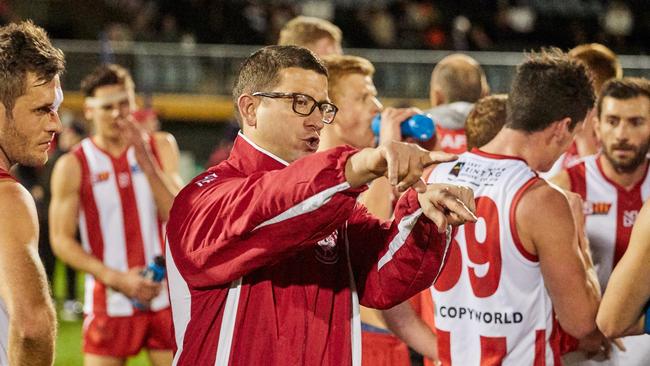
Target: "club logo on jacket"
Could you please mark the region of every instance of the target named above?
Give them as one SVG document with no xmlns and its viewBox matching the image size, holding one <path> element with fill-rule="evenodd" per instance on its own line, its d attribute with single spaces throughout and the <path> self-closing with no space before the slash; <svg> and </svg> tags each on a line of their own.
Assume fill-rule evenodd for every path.
<svg viewBox="0 0 650 366">
<path fill-rule="evenodd" d="M 195 183 L 198 187 L 202 187 L 206 185 L 214 182 L 217 178 L 218 177 L 216 173 L 212 173 L 207 175 L 200 180 L 196 181 Z"/>
<path fill-rule="evenodd" d="M 585 201 L 583 205 L 584 209 L 583 211 L 585 215 L 606 215 L 609 213 L 612 203 L 606 202 L 597 202 Z"/>
<path fill-rule="evenodd" d="M 337 245 L 336 245 L 338 237 L 338 230 L 336 230 L 331 234 L 318 242 L 315 248 L 315 256 L 317 260 L 324 264 L 333 264 L 337 262 L 339 258 Z"/>
</svg>

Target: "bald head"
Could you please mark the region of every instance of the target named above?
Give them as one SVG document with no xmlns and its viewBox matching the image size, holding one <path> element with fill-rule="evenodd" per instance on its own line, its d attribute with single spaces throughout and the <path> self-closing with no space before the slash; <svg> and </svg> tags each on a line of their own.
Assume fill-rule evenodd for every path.
<svg viewBox="0 0 650 366">
<path fill-rule="evenodd" d="M 476 60 L 464 54 L 452 54 L 442 59 L 435 67 L 431 75 L 430 92 L 430 99 L 432 106 L 442 105 L 461 101 L 474 103 L 483 96 L 489 94 L 489 88 L 483 70 Z"/>
</svg>

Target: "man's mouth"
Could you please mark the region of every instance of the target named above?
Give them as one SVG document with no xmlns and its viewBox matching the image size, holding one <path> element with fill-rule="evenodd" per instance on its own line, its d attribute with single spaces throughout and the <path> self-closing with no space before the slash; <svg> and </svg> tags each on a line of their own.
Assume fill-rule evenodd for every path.
<svg viewBox="0 0 650 366">
<path fill-rule="evenodd" d="M 314 136 L 306 139 L 304 139 L 304 140 L 307 145 L 309 150 L 314 151 L 316 151 L 317 150 L 319 146 L 320 138 L 316 136 Z"/>
</svg>

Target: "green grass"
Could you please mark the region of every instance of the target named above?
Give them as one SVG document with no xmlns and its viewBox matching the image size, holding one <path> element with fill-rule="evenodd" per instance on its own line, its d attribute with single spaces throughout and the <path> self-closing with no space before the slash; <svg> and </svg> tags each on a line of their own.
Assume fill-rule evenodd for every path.
<svg viewBox="0 0 650 366">
<path fill-rule="evenodd" d="M 81 333 L 82 321 L 68 322 L 64 321 L 59 318 L 58 325 L 58 331 L 56 345 L 56 351 L 55 366 L 79 366 L 83 365 L 83 359 L 81 349 Z M 64 267 L 57 261 L 54 276 L 54 286 L 53 291 L 58 304 L 62 304 L 65 292 L 65 274 Z M 146 366 L 150 365 L 146 353 L 141 352 L 137 357 L 129 359 L 127 366 Z M 83 275 L 77 276 L 77 293 L 81 301 L 83 298 Z M 56 307 L 60 310 L 60 306 Z"/>
</svg>

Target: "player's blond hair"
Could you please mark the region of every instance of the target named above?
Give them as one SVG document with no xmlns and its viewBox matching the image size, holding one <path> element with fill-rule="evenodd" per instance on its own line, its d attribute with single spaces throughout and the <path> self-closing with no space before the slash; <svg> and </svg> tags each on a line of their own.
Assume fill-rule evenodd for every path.
<svg viewBox="0 0 650 366">
<path fill-rule="evenodd" d="M 583 44 L 575 47 L 568 52 L 569 56 L 583 62 L 586 66 L 591 75 L 596 93 L 599 93 L 604 83 L 608 80 L 614 78 L 620 79 L 623 75 L 623 71 L 620 63 L 615 53 L 605 46 L 597 43 Z"/>
<path fill-rule="evenodd" d="M 336 97 L 345 86 L 340 84 L 341 79 L 346 75 L 355 74 L 360 74 L 364 76 L 373 76 L 375 72 L 375 69 L 371 62 L 364 58 L 350 55 L 329 55 L 323 57 L 322 60 L 329 72 L 328 87 L 328 93 L 331 99 L 336 102 Z"/>
</svg>

